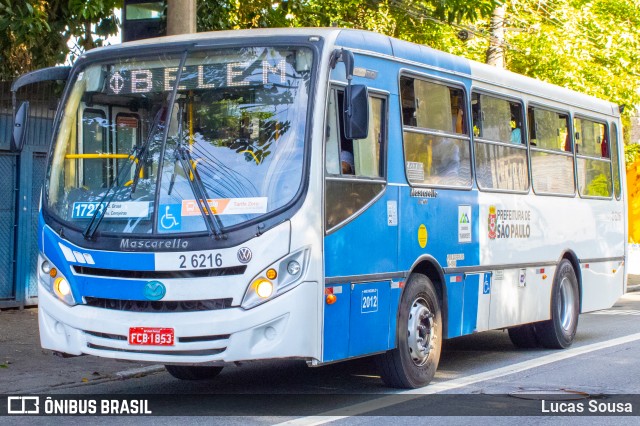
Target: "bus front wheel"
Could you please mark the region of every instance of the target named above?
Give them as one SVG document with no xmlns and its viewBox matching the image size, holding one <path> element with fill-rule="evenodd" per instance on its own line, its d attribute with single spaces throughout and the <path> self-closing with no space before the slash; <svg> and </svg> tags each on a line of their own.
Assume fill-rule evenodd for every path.
<svg viewBox="0 0 640 426">
<path fill-rule="evenodd" d="M 181 380 L 202 380 L 211 379 L 217 376 L 222 371 L 223 367 L 211 366 L 194 366 L 172 365 L 165 365 L 165 369 L 174 377 Z"/>
<path fill-rule="evenodd" d="M 439 362 L 442 340 L 442 329 L 441 310 L 437 293 L 430 279 L 422 274 L 411 274 L 401 298 L 397 326 L 397 347 L 392 350 L 378 356 L 377 360 L 382 378 L 386 385 L 399 388 L 417 388 L 427 385 L 434 376 Z"/>
<path fill-rule="evenodd" d="M 569 347 L 573 341 L 577 330 L 579 311 L 579 295 L 577 279 L 572 265 L 567 259 L 563 259 L 559 265 L 554 278 L 551 301 L 551 319 L 540 323 L 537 323 L 535 327 L 537 338 L 543 347 L 554 349 L 561 349 Z"/>
</svg>

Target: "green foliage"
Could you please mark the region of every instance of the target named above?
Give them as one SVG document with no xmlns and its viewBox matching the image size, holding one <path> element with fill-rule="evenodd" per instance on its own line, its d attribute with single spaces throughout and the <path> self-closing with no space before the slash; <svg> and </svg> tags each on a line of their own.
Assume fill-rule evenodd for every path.
<svg viewBox="0 0 640 426">
<path fill-rule="evenodd" d="M 625 154 L 625 161 L 627 165 L 633 164 L 635 162 L 639 159 L 640 159 L 640 144 L 629 144 L 624 146 Z"/>
<path fill-rule="evenodd" d="M 422 44 L 484 62 L 490 39 L 490 15 L 498 4 L 506 5 L 504 42 L 506 65 L 510 70 L 608 100 L 614 103 L 627 106 L 625 116 L 640 102 L 639 78 L 640 74 L 640 2 L 635 0 L 323 0 L 198 0 L 197 31 L 251 28 L 286 27 L 326 27 L 333 26 L 366 29 Z M 66 43 L 73 37 L 79 37 L 78 48 L 72 50 L 75 54 L 101 44 L 105 37 L 117 31 L 117 19 L 113 14 L 113 8 L 122 4 L 121 0 L 0 0 L 0 32 L 7 35 L 0 38 L 0 78 L 11 78 L 25 71 L 62 62 L 69 51 Z M 464 42 L 456 36 L 461 29 L 473 35 Z"/>
<path fill-rule="evenodd" d="M 118 32 L 118 19 L 113 13 L 114 7 L 122 7 L 122 0 L 24 0 L 20 1 L 10 0 L 0 0 L 0 31 L 3 35 L 0 39 L 0 80 L 12 79 L 24 72 L 43 67 L 56 65 L 63 62 L 70 51 L 76 55 L 85 50 L 101 45 L 106 37 Z M 69 48 L 68 42 L 77 37 L 77 47 Z"/>
<path fill-rule="evenodd" d="M 421 31 L 422 24 L 426 21 L 431 22 L 430 28 L 436 27 L 432 23 L 460 22 L 464 20 L 473 20 L 490 15 L 494 7 L 503 1 L 499 0 L 389 0 L 382 1 L 370 0 L 290 0 L 286 1 L 266 0 L 255 0 L 251 2 L 241 2 L 237 0 L 198 0 L 197 31 L 270 27 L 328 27 L 333 26 L 366 29 L 404 38 L 416 30 Z M 403 27 L 406 31 L 396 31 Z"/>
<path fill-rule="evenodd" d="M 610 181 L 604 174 L 600 174 L 593 178 L 587 186 L 586 191 L 586 195 L 592 196 L 609 197 L 610 195 Z"/>
</svg>

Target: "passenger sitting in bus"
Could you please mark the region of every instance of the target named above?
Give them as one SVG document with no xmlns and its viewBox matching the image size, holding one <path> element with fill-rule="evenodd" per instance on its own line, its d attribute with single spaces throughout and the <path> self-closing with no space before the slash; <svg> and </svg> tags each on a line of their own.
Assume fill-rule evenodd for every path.
<svg viewBox="0 0 640 426">
<path fill-rule="evenodd" d="M 516 118 L 512 112 L 510 123 L 511 131 L 510 142 L 516 144 L 521 144 L 522 142 L 522 136 L 520 127 L 517 125 L 519 124 Z"/>
<path fill-rule="evenodd" d="M 353 154 L 350 152 L 345 150 L 341 150 L 340 158 L 341 162 L 342 174 L 348 174 L 353 175 L 355 174 L 354 159 Z"/>
<path fill-rule="evenodd" d="M 521 144 L 522 143 L 521 132 L 520 128 L 516 127 L 512 129 L 511 134 L 511 143 L 517 144 Z"/>
</svg>

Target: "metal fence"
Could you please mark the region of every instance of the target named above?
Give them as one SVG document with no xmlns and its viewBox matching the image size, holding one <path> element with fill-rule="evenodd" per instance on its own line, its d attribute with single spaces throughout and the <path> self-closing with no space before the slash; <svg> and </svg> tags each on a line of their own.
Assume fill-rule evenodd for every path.
<svg viewBox="0 0 640 426">
<path fill-rule="evenodd" d="M 46 157 L 52 134 L 52 125 L 56 109 L 63 87 L 61 83 L 53 82 L 38 83 L 23 87 L 17 93 L 17 105 L 24 101 L 30 101 L 30 115 L 25 146 L 21 152 L 11 152 L 11 137 L 13 125 L 13 114 L 10 89 L 11 82 L 0 82 L 0 272 L 0 308 L 15 306 L 33 305 L 37 303 L 36 261 L 37 257 L 37 223 L 41 187 L 44 179 Z"/>
</svg>

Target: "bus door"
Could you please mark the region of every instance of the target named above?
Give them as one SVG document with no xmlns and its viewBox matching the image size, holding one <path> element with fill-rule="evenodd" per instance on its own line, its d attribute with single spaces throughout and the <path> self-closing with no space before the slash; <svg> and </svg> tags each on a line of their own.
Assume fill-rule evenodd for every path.
<svg viewBox="0 0 640 426">
<path fill-rule="evenodd" d="M 325 130 L 325 272 L 326 280 L 325 292 L 332 304 L 325 303 L 324 328 L 324 362 L 387 350 L 396 337 L 389 337 L 389 329 L 395 330 L 395 303 L 391 302 L 392 284 L 391 273 L 397 271 L 397 187 L 387 187 L 385 167 L 387 96 L 369 91 L 369 128 L 367 139 L 351 140 L 344 138 L 342 117 L 344 90 L 337 86 L 330 89 Z"/>
<path fill-rule="evenodd" d="M 108 108 L 100 105 L 85 105 L 80 110 L 78 131 L 80 134 L 78 152 L 78 171 L 79 187 L 83 187 L 88 190 L 95 190 L 108 187 L 110 181 L 111 169 L 108 163 L 97 156 L 103 154 L 107 154 L 111 151 L 110 142 L 110 136 L 108 130 Z"/>
<path fill-rule="evenodd" d="M 127 156 L 132 154 L 134 147 L 138 146 L 142 143 L 141 138 L 142 133 L 141 122 L 139 115 L 127 109 L 116 108 L 112 108 L 112 115 L 114 123 L 111 151 L 117 155 L 112 161 L 113 166 L 117 177 L 118 171 L 126 169 L 126 163 L 130 160 L 121 157 Z M 136 167 L 133 164 L 128 171 L 127 176 L 120 177 L 120 182 L 125 184 L 133 179 Z"/>
</svg>

